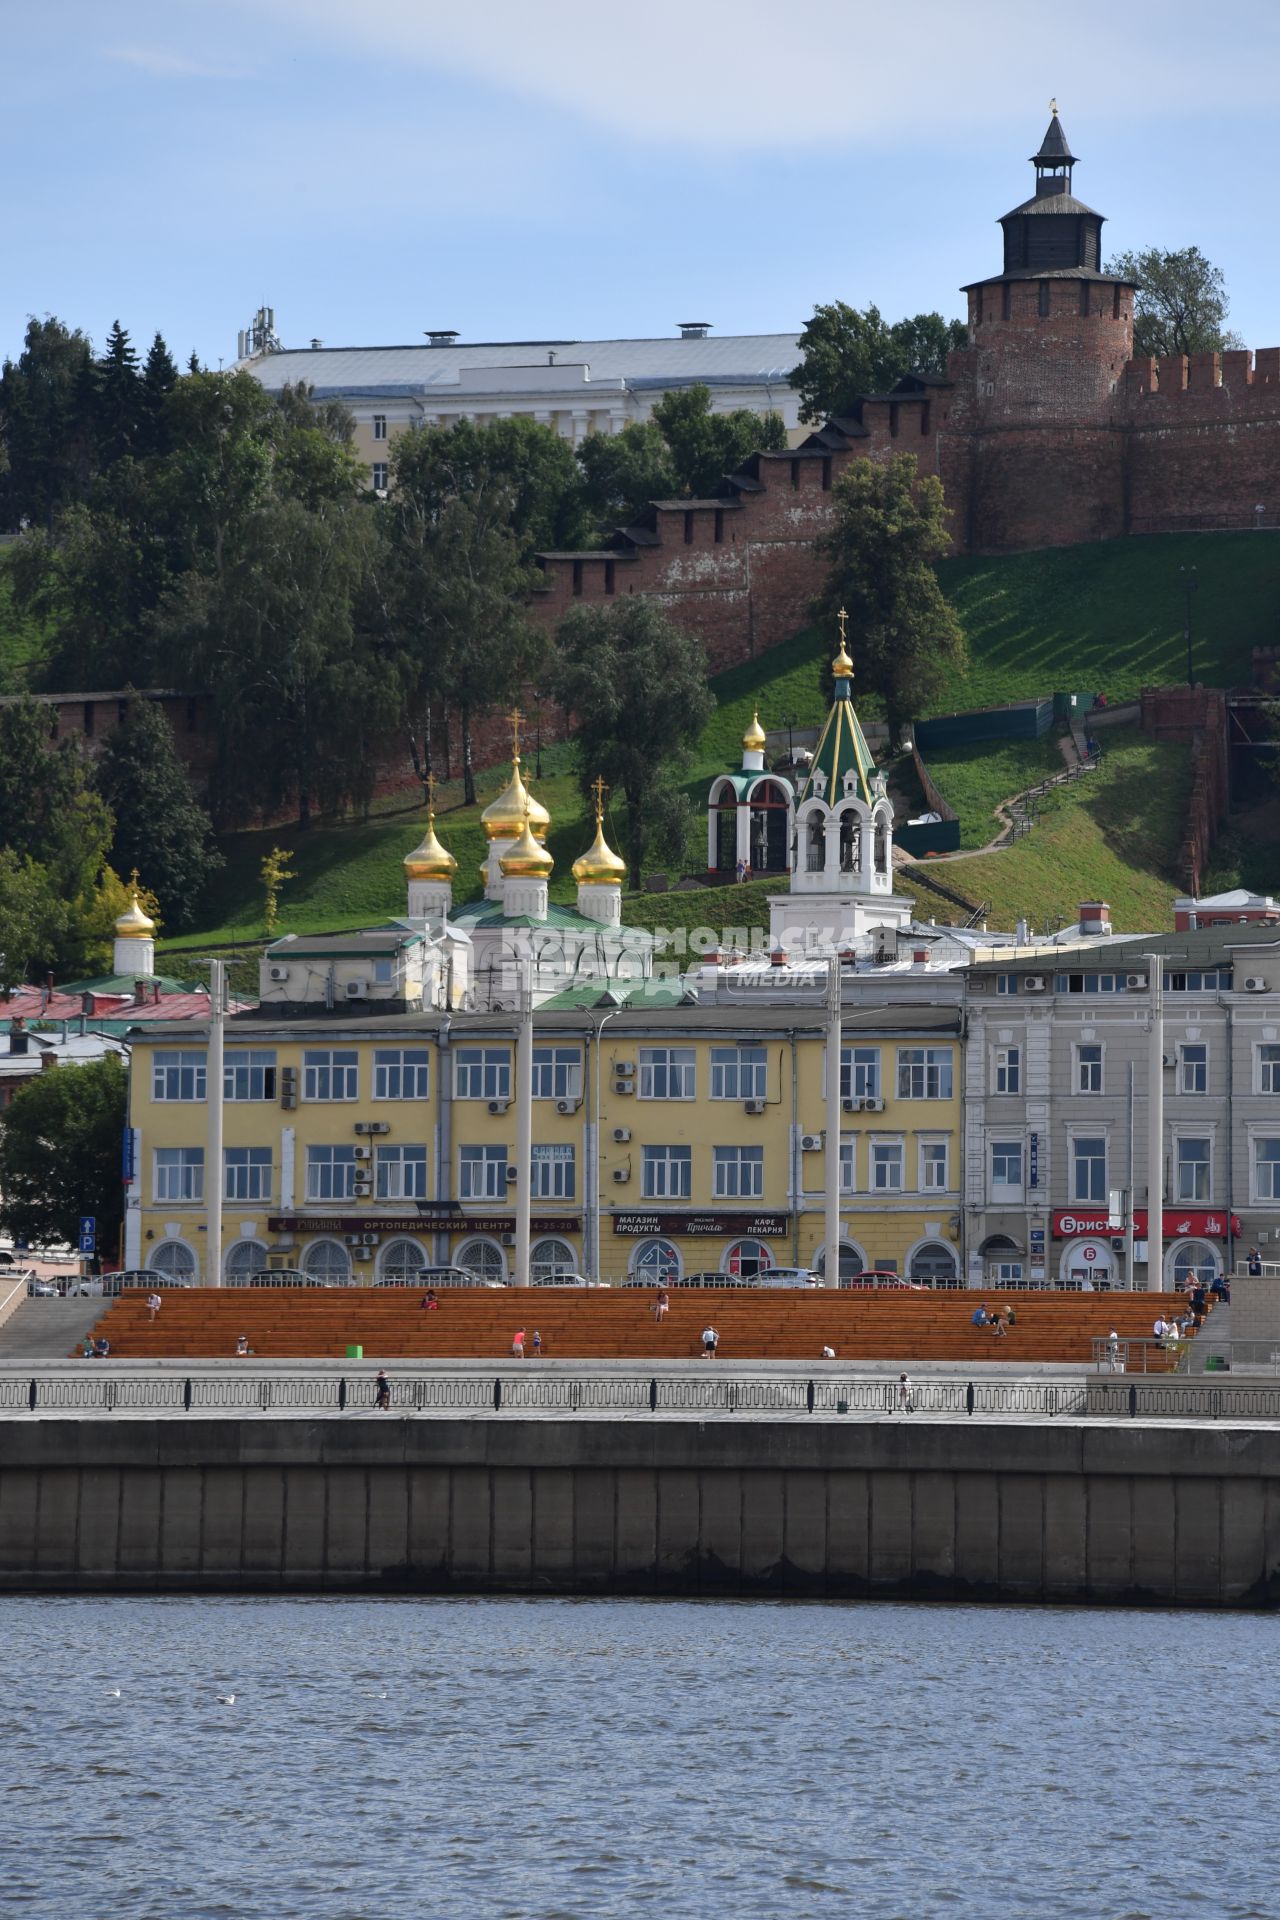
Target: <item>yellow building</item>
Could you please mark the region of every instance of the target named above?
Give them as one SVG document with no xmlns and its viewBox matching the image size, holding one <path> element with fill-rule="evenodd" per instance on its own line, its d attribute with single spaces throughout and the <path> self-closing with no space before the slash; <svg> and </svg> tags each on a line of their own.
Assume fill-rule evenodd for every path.
<svg viewBox="0 0 1280 1920">
<path fill-rule="evenodd" d="M 225 1029 L 222 1273 L 231 1280 L 276 1263 L 337 1282 L 409 1279 L 428 1264 L 455 1262 L 486 1278 L 512 1279 L 517 1181 L 531 1180 L 534 1275 L 575 1271 L 609 1279 L 672 1279 L 700 1272 L 752 1274 L 770 1266 L 823 1266 L 824 1018 L 815 1010 L 682 1005 L 670 986 L 641 988 L 628 1005 L 544 1006 L 534 1021 L 532 1165 L 515 1164 L 516 1026 L 502 1014 L 334 1015 L 279 1023 L 258 1016 L 233 1019 Z M 933 1278 L 958 1276 L 960 1016 L 954 1007 L 899 1006 L 861 1013 L 843 1048 L 842 1225 L 848 1271 L 876 1266 Z M 131 1117 L 136 1151 L 127 1212 L 126 1265 L 210 1283 L 206 1225 L 206 1036 L 185 1023 L 134 1037 Z"/>
</svg>

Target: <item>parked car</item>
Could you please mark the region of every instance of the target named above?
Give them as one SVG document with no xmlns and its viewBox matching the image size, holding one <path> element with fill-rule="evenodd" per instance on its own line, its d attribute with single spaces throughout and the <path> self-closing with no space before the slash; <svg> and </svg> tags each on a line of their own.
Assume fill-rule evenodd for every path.
<svg viewBox="0 0 1280 1920">
<path fill-rule="evenodd" d="M 568 1288 L 589 1289 L 608 1288 L 611 1283 L 607 1281 L 592 1279 L 577 1273 L 564 1273 L 551 1277 L 535 1278 L 531 1279 L 531 1285 L 540 1288 Z"/>
<path fill-rule="evenodd" d="M 923 1290 L 920 1285 L 896 1273 L 876 1270 L 866 1270 L 855 1273 L 840 1275 L 839 1288 L 845 1290 L 896 1289 Z"/>
<path fill-rule="evenodd" d="M 411 1288 L 416 1290 L 439 1289 L 443 1287 L 459 1287 L 501 1289 L 508 1284 L 501 1280 L 482 1277 L 469 1270 L 453 1265 L 421 1268 L 413 1275 L 404 1279 L 381 1279 L 373 1283 L 375 1287 Z"/>
<path fill-rule="evenodd" d="M 60 1290 L 56 1282 L 40 1276 L 33 1274 L 28 1277 L 27 1286 L 28 1297 L 57 1298 L 60 1294 Z"/>
<path fill-rule="evenodd" d="M 83 1276 L 72 1279 L 66 1284 L 66 1297 L 84 1297 L 95 1298 L 102 1297 L 105 1292 L 103 1278 L 96 1276 Z"/>
<path fill-rule="evenodd" d="M 824 1282 L 810 1270 L 796 1267 L 777 1266 L 760 1272 L 746 1283 L 754 1288 L 806 1290 L 820 1287 Z"/>
</svg>

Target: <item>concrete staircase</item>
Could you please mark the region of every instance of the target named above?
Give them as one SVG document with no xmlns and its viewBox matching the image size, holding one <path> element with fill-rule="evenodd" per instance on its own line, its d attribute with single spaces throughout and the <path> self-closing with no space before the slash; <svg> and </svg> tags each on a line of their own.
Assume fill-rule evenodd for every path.
<svg viewBox="0 0 1280 1920">
<path fill-rule="evenodd" d="M 112 1304 L 101 1299 L 30 1297 L 0 1327 L 0 1361 L 28 1358 L 66 1357 L 82 1342 L 85 1334 L 104 1318 L 104 1307 L 109 1311 Z"/>
</svg>

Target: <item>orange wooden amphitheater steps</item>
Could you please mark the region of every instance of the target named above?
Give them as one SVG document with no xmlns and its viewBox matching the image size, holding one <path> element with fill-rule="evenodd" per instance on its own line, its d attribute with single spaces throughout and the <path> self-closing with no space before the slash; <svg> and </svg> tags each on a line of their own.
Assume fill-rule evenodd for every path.
<svg viewBox="0 0 1280 1920">
<path fill-rule="evenodd" d="M 791 1292 L 676 1289 L 666 1321 L 655 1324 L 648 1291 L 447 1290 L 437 1312 L 423 1311 L 413 1290 L 171 1289 L 153 1323 L 146 1312 L 145 1293 L 131 1290 L 105 1312 L 94 1331 L 106 1334 L 117 1358 L 229 1358 L 243 1333 L 255 1357 L 274 1359 L 342 1358 L 349 1345 L 361 1345 L 367 1359 L 507 1358 L 515 1329 L 524 1327 L 528 1352 L 535 1327 L 541 1332 L 545 1356 L 592 1360 L 690 1358 L 701 1352 L 701 1330 L 710 1323 L 719 1330 L 721 1358 L 817 1360 L 827 1344 L 843 1359 L 1086 1363 L 1092 1358 L 1092 1343 L 1114 1328 L 1123 1339 L 1150 1338 L 1153 1319 L 1170 1304 L 1168 1294 L 1029 1292 L 1013 1297 L 1017 1323 L 1005 1339 L 971 1324 L 977 1292 Z"/>
</svg>

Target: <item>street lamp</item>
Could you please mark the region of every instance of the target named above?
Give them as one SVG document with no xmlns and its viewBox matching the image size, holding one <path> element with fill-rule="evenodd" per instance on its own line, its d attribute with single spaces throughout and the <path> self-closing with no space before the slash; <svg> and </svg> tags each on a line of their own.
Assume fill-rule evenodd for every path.
<svg viewBox="0 0 1280 1920">
<path fill-rule="evenodd" d="M 798 716 L 793 712 L 780 716 L 779 724 L 786 727 L 788 734 L 788 767 L 794 767 L 794 760 L 792 730 L 797 721 Z"/>
<path fill-rule="evenodd" d="M 1198 587 L 1197 569 L 1194 565 L 1188 566 L 1183 565 L 1179 570 L 1183 580 L 1185 601 L 1184 630 L 1187 664 L 1187 682 L 1189 688 L 1194 686 L 1192 643 L 1192 598 Z"/>
</svg>

